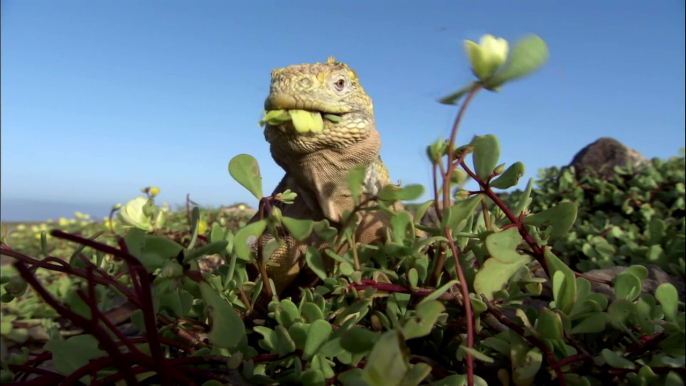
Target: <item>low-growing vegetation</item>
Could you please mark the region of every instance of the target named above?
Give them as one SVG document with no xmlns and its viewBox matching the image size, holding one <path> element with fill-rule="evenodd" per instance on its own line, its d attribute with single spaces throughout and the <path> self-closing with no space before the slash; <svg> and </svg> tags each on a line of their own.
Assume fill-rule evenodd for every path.
<svg viewBox="0 0 686 386">
<path fill-rule="evenodd" d="M 462 116 L 479 92 L 498 91 L 511 81 L 532 73 L 547 60 L 547 45 L 535 35 L 517 42 L 509 54 L 507 42 L 486 36 L 480 45 L 467 41 L 467 51 L 477 80 L 441 101 L 447 104 L 461 103 L 449 140 L 438 139 L 426 148 L 434 171 L 433 199 L 412 207 L 412 212 L 389 209 L 395 201 L 414 201 L 423 195 L 423 186 L 387 186 L 373 198 L 377 205 L 364 208 L 360 190 L 365 170 L 354 169 L 347 180 L 356 206 L 346 213 L 341 224 L 284 217 L 269 208 L 275 200 L 289 205 L 298 197 L 290 191 L 263 197 L 258 162 L 249 155 L 238 155 L 229 163 L 230 174 L 257 198 L 257 219 L 240 206 L 233 211 L 203 209 L 188 199 L 186 208 L 175 211 L 155 203 L 158 188 L 145 188 L 144 194 L 114 208 L 106 221 L 93 221 L 86 216 L 21 227 L 3 233 L 1 254 L 14 262 L 2 270 L 2 366 L 0 381 L 4 384 L 61 385 L 170 384 L 197 385 L 246 384 L 359 385 L 598 385 L 602 384 L 683 385 L 685 353 L 683 302 L 673 284 L 662 283 L 652 292 L 641 291 L 649 270 L 642 263 L 655 264 L 682 281 L 684 274 L 684 153 L 668 160 L 655 159 L 640 168 L 617 168 L 618 178 L 610 180 L 586 174 L 578 180 L 573 170 L 546 169 L 523 190 L 504 194 L 526 174 L 523 163 L 499 164 L 501 144 L 494 135 L 478 136 L 460 147 L 455 140 Z M 320 278 L 318 284 L 293 297 L 274 296 L 264 310 L 258 305 L 262 291 L 272 283 L 264 270 L 275 244 L 260 245 L 265 228 L 278 238 L 286 230 L 299 241 L 314 233 L 332 247 L 323 253 L 310 247 L 306 265 Z M 355 220 L 364 209 L 390 212 L 389 241 L 381 245 L 359 245 L 354 241 Z M 582 272 L 620 265 L 629 267 L 611 280 L 594 279 Z M 591 280 L 612 286 L 610 298 L 592 290 Z M 433 225 L 420 221 L 431 207 L 437 219 Z M 473 191 L 463 189 L 468 179 L 479 186 Z M 542 300 L 543 306 L 532 306 L 531 299 Z M 347 253 L 337 253 L 347 243 Z"/>
</svg>

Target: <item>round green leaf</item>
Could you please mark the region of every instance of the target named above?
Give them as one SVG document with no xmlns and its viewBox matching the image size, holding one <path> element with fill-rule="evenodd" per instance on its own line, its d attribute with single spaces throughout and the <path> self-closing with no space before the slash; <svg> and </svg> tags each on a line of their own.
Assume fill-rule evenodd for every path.
<svg viewBox="0 0 686 386">
<path fill-rule="evenodd" d="M 474 148 L 472 156 L 473 156 L 473 162 L 476 175 L 484 182 L 488 180 L 497 165 L 500 154 L 500 148 L 498 138 L 491 134 L 481 136 L 475 136 L 471 143 Z"/>
<path fill-rule="evenodd" d="M 668 283 L 664 283 L 659 285 L 655 292 L 655 298 L 659 301 L 662 306 L 663 310 L 666 320 L 673 323 L 677 323 L 678 297 L 677 290 L 672 284 Z"/>
<path fill-rule="evenodd" d="M 213 344 L 218 347 L 229 348 L 235 347 L 245 335 L 245 328 L 242 320 L 230 304 L 226 300 L 222 299 L 216 291 L 205 282 L 200 282 L 199 286 L 203 299 L 206 303 L 212 320 L 212 327 L 207 336 Z"/>
<path fill-rule="evenodd" d="M 248 190 L 259 200 L 263 198 L 262 187 L 262 180 L 258 163 L 256 159 L 250 155 L 246 154 L 241 154 L 232 158 L 228 167 L 230 175 L 240 184 Z"/>
<path fill-rule="evenodd" d="M 504 173 L 490 183 L 490 187 L 495 188 L 502 189 L 506 189 L 516 185 L 521 177 L 525 174 L 525 169 L 524 164 L 520 162 L 516 162 L 506 169 Z"/>
<path fill-rule="evenodd" d="M 308 360 L 312 358 L 317 352 L 328 340 L 331 334 L 332 330 L 331 324 L 325 320 L 321 319 L 311 323 L 303 351 L 303 359 Z"/>
</svg>

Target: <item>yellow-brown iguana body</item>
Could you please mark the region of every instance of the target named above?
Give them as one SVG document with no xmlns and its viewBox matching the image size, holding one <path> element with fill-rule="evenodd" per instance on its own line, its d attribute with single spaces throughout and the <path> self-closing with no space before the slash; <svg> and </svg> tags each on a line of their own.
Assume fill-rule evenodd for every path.
<svg viewBox="0 0 686 386">
<path fill-rule="evenodd" d="M 324 63 L 294 65 L 272 71 L 270 93 L 265 102 L 265 110 L 303 110 L 335 115 L 341 118 L 337 123 L 325 119 L 322 132 L 298 133 L 291 120 L 275 126 L 266 125 L 264 133 L 274 160 L 287 172 L 272 194 L 280 193 L 288 189 L 298 194 L 292 205 L 277 204 L 284 216 L 300 219 L 327 220 L 334 226 L 339 225 L 344 210 L 352 210 L 354 206 L 347 179 L 349 170 L 360 163 L 367 166 L 362 191 L 362 198 L 376 195 L 383 186 L 391 183 L 387 170 L 379 156 L 381 143 L 379 134 L 375 127 L 372 101 L 359 83 L 356 73 L 346 65 L 331 57 Z M 321 250 L 328 247 L 314 233 L 310 238 L 301 243 L 286 235 L 286 243 L 273 253 L 267 266 L 268 276 L 273 280 L 278 294 L 290 285 L 310 285 L 311 283 L 293 283 L 305 264 L 305 252 L 308 246 L 314 246 Z M 388 215 L 379 211 L 363 212 L 355 237 L 358 243 L 366 244 L 381 241 L 385 238 Z M 402 209 L 402 204 L 397 202 L 394 209 Z M 272 238 L 266 235 L 265 243 Z"/>
</svg>

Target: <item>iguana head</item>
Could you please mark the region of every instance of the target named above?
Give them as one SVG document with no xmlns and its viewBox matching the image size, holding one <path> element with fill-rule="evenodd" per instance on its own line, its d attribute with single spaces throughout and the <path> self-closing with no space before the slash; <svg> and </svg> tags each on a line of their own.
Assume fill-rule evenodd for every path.
<svg viewBox="0 0 686 386">
<path fill-rule="evenodd" d="M 372 101 L 359 83 L 356 73 L 345 64 L 336 61 L 332 56 L 323 63 L 293 65 L 283 68 L 273 70 L 271 76 L 270 93 L 265 102 L 266 117 L 262 122 L 265 126 L 265 137 L 272 147 L 272 151 L 284 156 L 309 154 L 322 149 L 342 149 L 367 138 L 375 131 Z"/>
</svg>

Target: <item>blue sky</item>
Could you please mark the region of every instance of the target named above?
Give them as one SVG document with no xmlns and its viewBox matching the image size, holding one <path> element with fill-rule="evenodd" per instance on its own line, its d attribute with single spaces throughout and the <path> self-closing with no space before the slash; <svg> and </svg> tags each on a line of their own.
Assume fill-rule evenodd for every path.
<svg viewBox="0 0 686 386">
<path fill-rule="evenodd" d="M 530 32 L 546 39 L 552 56 L 544 68 L 529 78 L 506 86 L 501 94 L 481 93 L 464 118 L 458 142 L 468 142 L 474 134 L 495 134 L 501 141 L 502 162 L 522 161 L 527 166 L 527 177 L 535 177 L 539 168 L 567 164 L 580 148 L 602 136 L 611 136 L 651 157 L 670 157 L 684 144 L 684 1 L 643 2 L 593 1 L 555 2 L 545 1 L 472 3 L 453 1 L 269 1 L 247 2 L 211 1 L 2 1 L 2 94 L 1 189 L 3 221 L 66 215 L 36 202 L 81 208 L 102 208 L 102 215 L 113 204 L 135 197 L 143 186 L 160 186 L 160 201 L 182 204 L 187 192 L 195 202 L 214 206 L 255 199 L 229 176 L 226 165 L 235 154 L 248 153 L 256 157 L 261 165 L 265 192 L 271 192 L 284 173 L 271 159 L 259 122 L 272 69 L 298 63 L 322 61 L 332 54 L 355 69 L 375 105 L 376 120 L 383 142 L 381 154 L 395 181 L 430 184 L 430 165 L 424 154 L 426 146 L 440 136 L 446 137 L 458 108 L 439 104 L 435 101 L 472 80 L 462 41 L 488 33 L 513 41 Z"/>
</svg>

